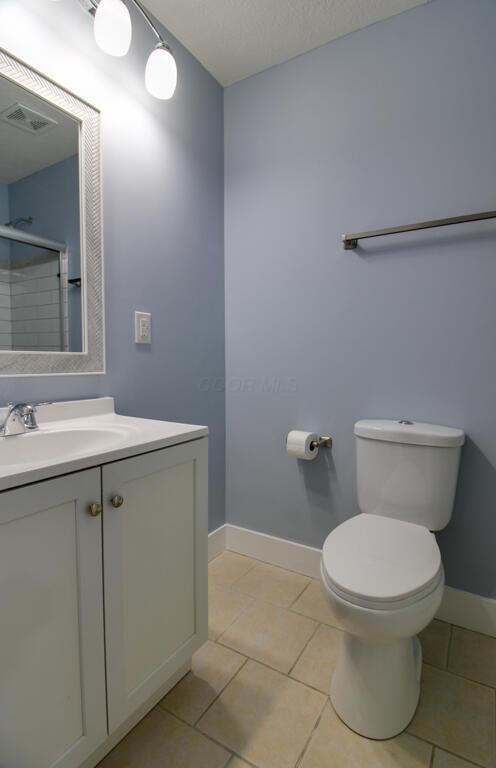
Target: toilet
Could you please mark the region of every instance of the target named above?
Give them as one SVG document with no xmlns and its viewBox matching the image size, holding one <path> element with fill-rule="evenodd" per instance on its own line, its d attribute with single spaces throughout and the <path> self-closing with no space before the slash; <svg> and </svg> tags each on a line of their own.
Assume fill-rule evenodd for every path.
<svg viewBox="0 0 496 768">
<path fill-rule="evenodd" d="M 324 544 L 321 562 L 322 585 L 332 610 L 344 632 L 341 652 L 331 681 L 330 700 L 337 714 L 351 729 L 364 736 L 375 739 L 388 739 L 404 730 L 414 715 L 419 698 L 422 655 L 417 635 L 434 617 L 441 603 L 444 587 L 444 573 L 439 549 L 433 532 L 443 529 L 451 519 L 464 432 L 460 429 L 407 421 L 363 420 L 355 424 L 358 502 L 361 513 L 343 523 L 331 532 Z"/>
</svg>

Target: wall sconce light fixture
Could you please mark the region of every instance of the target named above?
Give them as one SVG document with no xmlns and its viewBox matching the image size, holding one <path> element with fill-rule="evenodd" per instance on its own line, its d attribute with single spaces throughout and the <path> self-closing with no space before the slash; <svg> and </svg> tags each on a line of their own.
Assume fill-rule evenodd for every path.
<svg viewBox="0 0 496 768">
<path fill-rule="evenodd" d="M 125 56 L 129 49 L 132 37 L 132 26 L 129 10 L 124 0 L 80 0 L 81 4 L 94 16 L 94 33 L 97 44 L 107 54 L 118 57 Z M 148 59 L 145 72 L 145 84 L 149 93 L 155 97 L 163 100 L 170 99 L 174 94 L 177 83 L 177 68 L 175 60 L 169 45 L 164 40 L 147 12 L 139 0 L 126 0 L 135 6 L 157 39 L 157 42 Z"/>
</svg>

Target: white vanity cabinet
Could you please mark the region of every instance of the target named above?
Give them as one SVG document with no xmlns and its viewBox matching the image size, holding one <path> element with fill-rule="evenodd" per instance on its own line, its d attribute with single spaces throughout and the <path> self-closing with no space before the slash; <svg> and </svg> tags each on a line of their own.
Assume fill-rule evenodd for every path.
<svg viewBox="0 0 496 768">
<path fill-rule="evenodd" d="M 201 438 L 0 493 L 0 766 L 7 768 L 77 768 L 95 765 L 178 678 L 185 671 L 193 653 L 207 638 L 207 438 Z"/>
</svg>

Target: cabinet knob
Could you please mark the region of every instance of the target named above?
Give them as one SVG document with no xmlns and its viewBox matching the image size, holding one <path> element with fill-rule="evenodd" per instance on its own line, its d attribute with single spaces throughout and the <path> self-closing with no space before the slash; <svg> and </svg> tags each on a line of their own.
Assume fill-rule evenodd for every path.
<svg viewBox="0 0 496 768">
<path fill-rule="evenodd" d="M 119 508 L 123 505 L 124 501 L 123 497 L 119 495 L 116 495 L 111 498 L 111 503 L 114 508 Z"/>
<path fill-rule="evenodd" d="M 102 505 L 98 503 L 93 503 L 89 505 L 88 510 L 89 515 L 93 517 L 96 517 L 100 515 L 102 511 Z"/>
</svg>

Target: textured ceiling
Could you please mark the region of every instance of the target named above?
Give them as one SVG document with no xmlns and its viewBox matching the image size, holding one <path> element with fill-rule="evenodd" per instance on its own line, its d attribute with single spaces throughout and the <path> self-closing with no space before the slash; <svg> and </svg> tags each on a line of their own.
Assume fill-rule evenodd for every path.
<svg viewBox="0 0 496 768">
<path fill-rule="evenodd" d="M 430 0 L 145 0 L 145 5 L 206 68 L 221 84 L 226 86 L 353 31 L 425 3 Z"/>
</svg>

